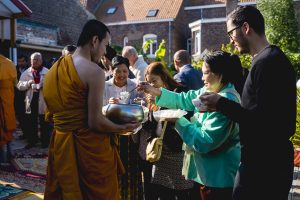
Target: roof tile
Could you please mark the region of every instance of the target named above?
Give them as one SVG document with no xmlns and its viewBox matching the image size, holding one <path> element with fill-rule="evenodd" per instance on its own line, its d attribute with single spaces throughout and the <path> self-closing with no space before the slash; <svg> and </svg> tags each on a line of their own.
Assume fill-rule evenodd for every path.
<svg viewBox="0 0 300 200">
<path fill-rule="evenodd" d="M 138 21 L 143 20 L 164 19 L 173 18 L 175 19 L 178 13 L 183 2 L 183 0 L 125 0 L 121 1 L 119 0 L 110 0 L 103 3 L 103 4 L 96 13 L 96 17 L 105 23 L 117 22 L 126 21 Z M 152 9 L 158 9 L 158 14 L 154 17 L 147 17 L 148 11 Z M 117 7 L 116 13 L 112 14 L 106 14 L 107 10 L 111 7 Z"/>
</svg>

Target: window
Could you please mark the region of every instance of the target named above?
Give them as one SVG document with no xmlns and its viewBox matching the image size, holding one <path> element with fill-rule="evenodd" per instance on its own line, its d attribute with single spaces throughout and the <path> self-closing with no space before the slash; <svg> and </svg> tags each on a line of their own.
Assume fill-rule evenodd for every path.
<svg viewBox="0 0 300 200">
<path fill-rule="evenodd" d="M 157 49 L 158 48 L 157 43 L 157 35 L 153 34 L 147 34 L 143 36 L 143 45 L 144 43 L 143 47 L 145 44 L 149 45 L 145 48 L 144 49 L 144 53 L 148 55 L 146 56 L 149 58 L 154 58 L 155 56 L 155 52 Z"/>
<path fill-rule="evenodd" d="M 128 37 L 126 35 L 123 40 L 123 47 L 127 46 L 128 42 Z"/>
<path fill-rule="evenodd" d="M 114 14 L 116 12 L 117 8 L 115 7 L 112 7 L 108 8 L 108 9 L 106 13 L 109 14 Z"/>
<path fill-rule="evenodd" d="M 80 0 L 80 2 L 82 5 L 82 6 L 86 8 L 87 4 L 87 0 Z"/>
<path fill-rule="evenodd" d="M 157 15 L 158 11 L 158 9 L 151 9 L 153 10 L 149 10 L 147 14 L 147 17 L 155 17 Z"/>
<path fill-rule="evenodd" d="M 191 55 L 192 51 L 192 39 L 190 38 L 188 39 L 187 40 L 187 49 L 186 49 Z"/>
<path fill-rule="evenodd" d="M 195 53 L 196 54 L 200 54 L 201 50 L 201 45 L 200 47 L 201 43 L 201 39 L 200 30 L 199 30 L 195 32 L 195 38 L 194 45 L 195 49 L 194 47 Z"/>
</svg>

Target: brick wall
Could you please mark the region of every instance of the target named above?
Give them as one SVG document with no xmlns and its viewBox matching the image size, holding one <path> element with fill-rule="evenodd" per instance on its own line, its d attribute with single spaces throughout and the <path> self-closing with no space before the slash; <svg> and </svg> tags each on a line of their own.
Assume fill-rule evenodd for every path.
<svg viewBox="0 0 300 200">
<path fill-rule="evenodd" d="M 185 10 L 187 21 L 187 23 L 190 23 L 195 21 L 201 19 L 201 15 L 203 19 L 216 18 L 224 18 L 226 15 L 226 8 L 224 7 L 220 7 L 222 8 L 215 8 L 203 9 L 189 10 Z"/>
<path fill-rule="evenodd" d="M 225 1 L 226 0 L 185 0 L 188 2 L 186 3 L 190 5 L 188 6 L 198 6 L 203 5 L 216 4 L 220 4 L 220 3 L 222 4 L 223 3 L 224 5 Z"/>
<path fill-rule="evenodd" d="M 202 24 L 201 31 L 202 29 L 201 40 L 201 49 L 202 51 L 207 48 L 207 49 L 212 50 L 216 50 L 220 49 L 222 44 L 226 44 L 229 43 L 229 39 L 227 35 L 226 27 L 226 23 L 225 22 L 221 22 L 219 23 L 212 23 Z"/>
<path fill-rule="evenodd" d="M 217 8 L 203 9 L 202 14 L 203 19 L 210 18 L 222 18 L 226 16 L 226 8 L 224 7 L 220 7 L 222 8 Z"/>
<path fill-rule="evenodd" d="M 187 12 L 183 9 L 182 8 L 179 12 L 174 24 L 174 41 L 177 41 L 175 42 L 174 43 L 173 50 L 173 54 L 178 50 L 183 49 L 187 49 L 187 39 L 190 38 L 191 38 L 191 31 L 189 27 L 189 23 L 191 22 L 189 17 L 189 13 Z"/>
<path fill-rule="evenodd" d="M 166 54 L 165 59 L 168 60 L 169 50 L 168 52 L 169 42 L 169 23 L 167 22 L 163 22 L 159 23 L 139 24 L 123 25 L 109 26 L 110 31 L 112 36 L 112 45 L 117 45 L 123 47 L 123 40 L 126 35 L 128 38 L 128 44 L 137 48 L 137 50 L 141 50 L 142 49 L 143 41 L 143 36 L 146 34 L 153 34 L 157 35 L 158 46 L 162 40 L 163 38 L 166 42 L 166 46 L 167 50 Z M 178 39 L 176 42 L 177 35 L 174 34 L 174 26 L 172 21 L 172 35 L 171 33 L 172 39 L 172 49 L 178 46 Z"/>
<path fill-rule="evenodd" d="M 87 13 L 78 0 L 40 0 L 36 1 L 30 0 L 22 0 L 33 12 L 30 18 L 26 18 L 24 19 L 48 25 L 57 26 L 59 29 L 58 40 L 58 44 L 63 46 L 67 44 L 76 44 L 80 33 L 82 28 L 84 24 L 88 19 Z"/>
<path fill-rule="evenodd" d="M 92 14 L 95 9 L 97 5 L 98 6 L 99 1 L 101 3 L 102 0 L 84 0 L 87 1 L 86 7 L 87 11 L 88 9 Z"/>
</svg>

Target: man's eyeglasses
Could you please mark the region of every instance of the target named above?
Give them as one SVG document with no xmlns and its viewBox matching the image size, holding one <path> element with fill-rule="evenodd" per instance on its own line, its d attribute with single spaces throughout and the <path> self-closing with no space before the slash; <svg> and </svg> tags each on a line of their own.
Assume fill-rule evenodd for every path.
<svg viewBox="0 0 300 200">
<path fill-rule="evenodd" d="M 232 35 L 234 30 L 238 30 L 237 29 L 242 27 L 243 25 L 244 24 L 240 25 L 234 28 L 227 32 L 227 33 L 231 40 L 233 40 L 233 36 Z"/>
</svg>

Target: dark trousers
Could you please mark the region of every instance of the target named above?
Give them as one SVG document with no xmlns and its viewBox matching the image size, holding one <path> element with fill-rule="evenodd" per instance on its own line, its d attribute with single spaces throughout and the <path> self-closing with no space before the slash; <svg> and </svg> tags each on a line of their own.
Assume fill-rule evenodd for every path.
<svg viewBox="0 0 300 200">
<path fill-rule="evenodd" d="M 139 173 L 142 174 L 140 187 L 142 187 L 144 198 L 143 197 L 139 197 L 139 199 L 152 200 L 151 195 L 153 191 L 151 182 L 152 170 L 152 164 L 149 162 L 144 160 L 139 157 Z"/>
<path fill-rule="evenodd" d="M 194 181 L 193 182 L 193 187 L 191 193 L 191 199 L 194 200 L 201 200 L 200 189 L 200 184 Z"/>
<path fill-rule="evenodd" d="M 233 189 L 232 187 L 226 188 L 218 188 L 210 187 L 202 185 L 200 185 L 200 191 L 201 199 L 204 200 L 232 200 L 232 193 Z"/>
<path fill-rule="evenodd" d="M 35 145 L 38 141 L 39 140 L 38 133 L 38 125 L 40 125 L 40 135 L 41 139 L 42 147 L 47 147 L 49 144 L 52 128 L 49 123 L 45 121 L 45 116 L 43 115 L 39 115 L 38 112 L 38 101 L 39 97 L 38 93 L 34 93 L 31 103 L 31 113 L 25 115 L 25 127 L 24 125 L 25 134 L 30 145 Z"/>
<path fill-rule="evenodd" d="M 152 184 L 152 190 L 151 199 L 154 200 L 192 200 L 191 193 L 192 189 L 180 190 L 178 190 L 167 188 L 161 185 L 156 184 Z"/>
<path fill-rule="evenodd" d="M 25 127 L 25 101 L 24 103 L 25 96 L 25 92 L 21 91 L 17 91 L 15 94 L 14 105 L 16 117 L 19 123 L 19 127 L 20 127 L 23 133 L 23 136 L 26 137 L 24 129 Z"/>
<path fill-rule="evenodd" d="M 287 200 L 290 189 L 292 184 L 293 174 L 293 162 L 291 158 L 289 166 L 281 167 L 275 166 L 280 164 L 280 161 L 276 161 L 267 167 L 261 167 L 260 169 L 254 168 L 241 164 L 236 177 L 233 195 L 233 200 L 265 200 L 266 198 L 272 200 Z"/>
</svg>

